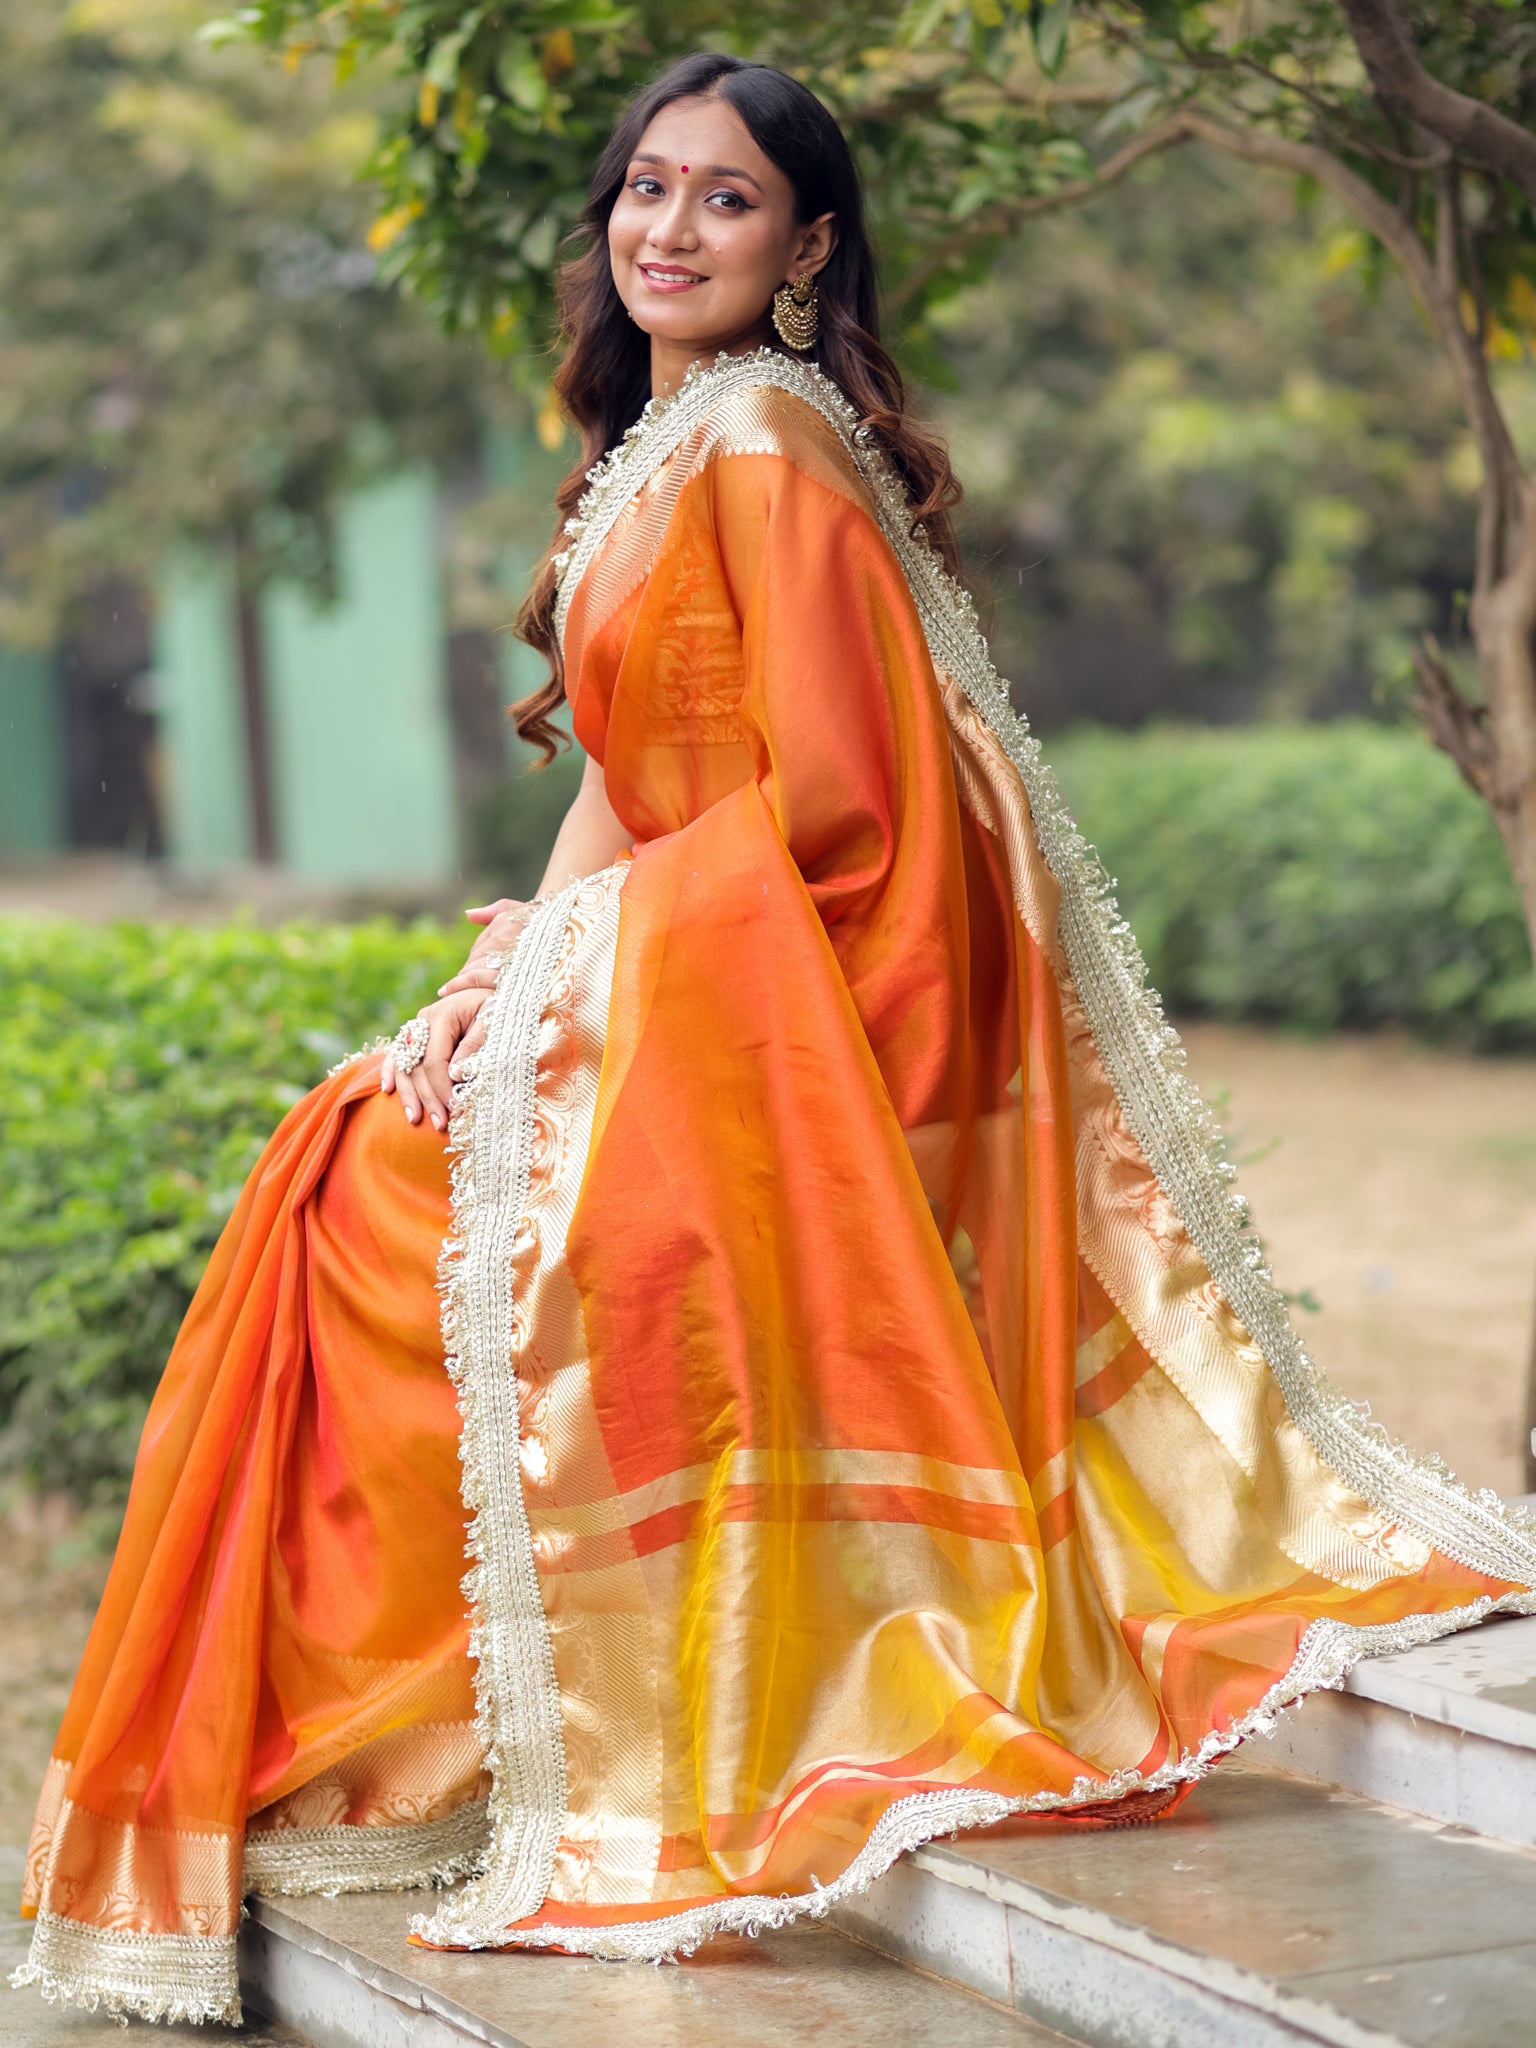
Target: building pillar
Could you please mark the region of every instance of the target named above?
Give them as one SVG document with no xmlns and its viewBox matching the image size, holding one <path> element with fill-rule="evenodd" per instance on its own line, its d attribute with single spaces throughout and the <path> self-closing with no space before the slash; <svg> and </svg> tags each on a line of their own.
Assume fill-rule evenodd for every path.
<svg viewBox="0 0 1536 2048">
<path fill-rule="evenodd" d="M 398 474 L 346 500 L 337 511 L 338 601 L 324 608 L 296 585 L 272 586 L 262 601 L 269 742 L 277 856 L 282 867 L 317 880 L 383 887 L 440 886 L 458 876 L 459 852 L 445 665 L 445 630 L 437 526 L 437 486 L 429 470 L 417 469 Z"/>
<path fill-rule="evenodd" d="M 254 854 L 249 775 L 232 568 L 224 558 L 189 556 L 178 561 L 161 579 L 153 626 L 156 702 L 160 714 L 168 854 L 177 865 L 197 872 L 246 863 Z"/>
<path fill-rule="evenodd" d="M 0 854 L 36 855 L 58 850 L 65 842 L 65 770 L 63 735 L 55 662 L 46 654 L 0 647 Z"/>
</svg>

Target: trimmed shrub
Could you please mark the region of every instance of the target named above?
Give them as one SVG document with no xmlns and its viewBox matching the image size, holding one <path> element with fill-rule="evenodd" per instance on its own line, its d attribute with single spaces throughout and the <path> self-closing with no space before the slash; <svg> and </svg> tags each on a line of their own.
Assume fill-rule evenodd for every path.
<svg viewBox="0 0 1536 2048">
<path fill-rule="evenodd" d="M 348 1050 L 395 1027 L 463 960 L 468 934 L 429 923 L 196 928 L 55 924 L 0 920 L 0 1465 L 34 1486 L 69 1489 L 110 1527 L 120 1504 L 148 1400 L 210 1250 L 266 1137 L 299 1095 Z M 1100 848 L 1170 1009 L 1319 1030 L 1395 1025 L 1488 1048 L 1536 1047 L 1536 998 L 1520 911 L 1494 825 L 1448 764 L 1413 732 L 1355 724 L 1220 731 L 1153 728 L 1134 735 L 1080 728 L 1046 747 L 1086 833 Z M 504 887 L 531 886 L 578 767 L 565 766 L 541 787 L 537 820 L 520 787 L 484 813 L 484 848 Z"/>
<path fill-rule="evenodd" d="M 0 927 L 0 1381 L 0 1464 L 34 1487 L 66 1488 L 110 1517 L 122 1498 L 148 1399 L 211 1248 L 263 1143 L 287 1109 L 340 1057 L 410 1015 L 463 960 L 471 934 L 423 922 L 406 928 L 381 920 L 353 926 L 99 927 L 0 920 Z"/>
<path fill-rule="evenodd" d="M 1097 845 L 1169 1010 L 1283 1024 L 1314 1032 L 1398 1025 L 1424 1036 L 1493 1050 L 1536 1047 L 1536 998 L 1525 926 L 1498 832 L 1485 806 L 1462 784 L 1451 763 L 1413 730 L 1346 722 L 1221 730 L 1155 727 L 1132 734 L 1083 727 L 1046 742 L 1046 752 L 1086 836 Z"/>
</svg>

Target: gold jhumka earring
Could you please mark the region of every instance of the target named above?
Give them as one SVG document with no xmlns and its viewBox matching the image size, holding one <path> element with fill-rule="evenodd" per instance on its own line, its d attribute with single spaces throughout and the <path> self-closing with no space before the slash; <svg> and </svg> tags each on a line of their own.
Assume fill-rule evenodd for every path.
<svg viewBox="0 0 1536 2048">
<path fill-rule="evenodd" d="M 786 347 L 804 353 L 815 344 L 819 329 L 819 297 L 815 277 L 803 273 L 791 283 L 787 282 L 775 292 L 772 304 L 773 324 Z"/>
</svg>

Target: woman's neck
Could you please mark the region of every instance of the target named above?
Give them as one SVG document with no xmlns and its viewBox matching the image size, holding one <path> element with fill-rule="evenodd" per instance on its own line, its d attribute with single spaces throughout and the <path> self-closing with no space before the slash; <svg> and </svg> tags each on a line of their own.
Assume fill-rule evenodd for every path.
<svg viewBox="0 0 1536 2048">
<path fill-rule="evenodd" d="M 689 369 L 695 362 L 712 360 L 720 354 L 744 355 L 772 341 L 773 330 L 770 317 L 765 313 L 760 321 L 736 336 L 703 343 L 676 340 L 656 335 L 651 336 L 651 384 L 653 398 L 668 397 L 680 387 Z"/>
</svg>

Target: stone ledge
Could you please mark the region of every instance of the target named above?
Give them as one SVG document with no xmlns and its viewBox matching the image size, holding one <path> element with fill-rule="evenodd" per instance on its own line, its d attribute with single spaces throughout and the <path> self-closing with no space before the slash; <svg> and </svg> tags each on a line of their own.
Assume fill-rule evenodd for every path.
<svg viewBox="0 0 1536 2048">
<path fill-rule="evenodd" d="M 675 1967 L 654 1968 L 535 1953 L 448 1954 L 412 1949 L 403 1937 L 421 1896 L 372 1894 L 334 1899 L 255 1900 L 241 1938 L 242 1984 L 251 2008 L 284 2023 L 320 2048 L 616 2048 L 803 2048 L 811 2040 L 820 2048 L 934 2048 L 1063 2048 L 1059 2036 L 1020 2015 L 913 1972 L 824 1926 L 802 1925 L 750 1941 L 727 1936 Z"/>
<path fill-rule="evenodd" d="M 1308 2041 L 1360 2048 L 1526 2048 L 1536 1987 L 1536 1858 L 1325 1788 L 1233 1761 L 1222 1766 L 1173 1820 L 1148 1828 L 1089 1834 L 1048 1822 L 921 1849 L 839 1917 L 839 1923 L 894 1957 L 966 1984 L 1093 2048 L 1271 2048 Z"/>
<path fill-rule="evenodd" d="M 1367 1660 L 1354 1668 L 1341 1692 L 1318 1694 L 1282 1716 L 1276 1734 L 1253 1744 L 1249 1753 L 1277 1769 L 1347 1789 L 1522 1848 L 1536 1847 L 1536 1617 L 1502 1618 L 1393 1656 Z"/>
</svg>

